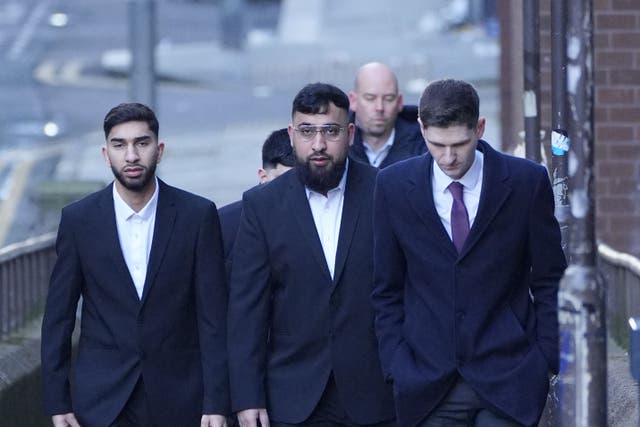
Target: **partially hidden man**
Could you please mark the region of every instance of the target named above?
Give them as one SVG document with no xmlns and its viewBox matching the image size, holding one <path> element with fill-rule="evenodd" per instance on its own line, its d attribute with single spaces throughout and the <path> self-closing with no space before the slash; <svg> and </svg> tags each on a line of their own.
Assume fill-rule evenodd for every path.
<svg viewBox="0 0 640 427">
<path fill-rule="evenodd" d="M 292 122 L 288 128 L 296 159 L 296 167 L 267 184 L 244 192 L 241 221 L 233 252 L 229 306 L 229 362 L 232 403 L 242 427 L 254 427 L 259 422 L 262 427 L 328 425 L 343 426 L 394 425 L 394 410 L 390 387 L 384 381 L 378 357 L 370 298 L 373 276 L 373 250 L 372 207 L 376 168 L 346 159 L 355 126 L 349 123 L 349 100 L 344 92 L 330 84 L 316 83 L 305 86 L 294 98 L 292 112 Z"/>
<path fill-rule="evenodd" d="M 56 244 L 58 257 L 51 278 L 42 329 L 42 374 L 44 406 L 56 427 L 173 427 L 180 426 L 223 427 L 228 409 L 228 380 L 226 342 L 226 313 L 227 295 L 221 233 L 215 205 L 210 201 L 170 186 L 156 177 L 155 170 L 163 155 L 164 144 L 158 141 L 158 122 L 152 110 L 139 103 L 120 104 L 107 113 L 104 121 L 105 145 L 101 152 L 116 178 L 111 185 L 63 209 Z M 78 300 L 82 300 L 77 360 L 72 370 L 71 350 Z"/>
</svg>

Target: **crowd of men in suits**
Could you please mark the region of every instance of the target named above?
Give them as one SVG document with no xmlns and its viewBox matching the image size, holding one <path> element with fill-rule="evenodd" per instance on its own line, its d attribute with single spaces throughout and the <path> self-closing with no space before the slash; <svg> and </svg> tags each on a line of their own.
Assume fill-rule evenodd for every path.
<svg viewBox="0 0 640 427">
<path fill-rule="evenodd" d="M 294 97 L 289 127 L 272 132 L 263 145 L 259 184 L 245 192 L 241 201 L 217 210 L 213 202 L 167 185 L 154 174 L 164 149 L 155 112 L 140 103 L 116 105 L 105 117 L 103 155 L 115 178 L 111 185 L 63 209 L 56 246 L 58 257 L 52 275 L 42 328 L 43 404 L 55 427 L 222 427 L 237 421 L 241 427 L 338 426 L 534 426 L 546 401 L 549 375 L 558 371 L 557 287 L 565 266 L 549 177 L 543 166 L 497 152 L 482 138 L 485 126 L 475 89 L 467 82 L 450 79 L 433 81 L 424 91 L 417 107 L 404 107 L 395 74 L 385 64 L 371 63 L 362 66 L 348 95 L 331 83 L 306 84 Z M 83 298 L 77 358 L 72 365 L 72 338 L 79 299 Z"/>
</svg>

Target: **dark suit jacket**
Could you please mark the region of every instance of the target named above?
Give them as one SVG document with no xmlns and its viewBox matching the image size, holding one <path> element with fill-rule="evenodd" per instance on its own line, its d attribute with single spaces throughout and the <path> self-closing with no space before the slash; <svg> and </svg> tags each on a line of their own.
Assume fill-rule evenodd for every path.
<svg viewBox="0 0 640 427">
<path fill-rule="evenodd" d="M 373 274 L 372 247 L 372 200 L 376 169 L 351 161 L 348 170 L 335 270 L 335 280 L 330 276 L 304 188 L 294 169 L 261 188 L 250 190 L 243 195 L 243 213 L 233 253 L 233 266 L 231 276 L 229 314 L 229 363 L 233 410 L 266 407 L 272 420 L 289 423 L 300 423 L 310 415 L 320 398 L 331 372 L 333 371 L 341 399 L 348 414 L 354 422 L 366 424 L 392 419 L 394 415 L 391 389 L 384 381 L 377 353 L 377 344 L 373 328 L 373 312 L 370 302 Z"/>
<path fill-rule="evenodd" d="M 122 409 L 139 377 L 143 376 L 150 410 L 158 426 L 199 425 L 202 413 L 225 414 L 228 410 L 228 387 L 226 349 L 226 307 L 227 295 L 219 223 L 215 206 L 212 202 L 169 186 L 160 181 L 160 185 L 153 241 L 142 299 L 137 294 L 119 245 L 111 185 L 63 209 L 56 246 L 58 257 L 51 279 L 42 328 L 42 374 L 44 407 L 49 415 L 74 411 L 82 427 L 106 426 L 110 424 Z M 83 299 L 78 354 L 75 366 L 75 381 L 72 398 L 69 385 L 71 342 L 79 296 Z"/>
<path fill-rule="evenodd" d="M 399 161 L 423 154 L 427 151 L 426 144 L 420 130 L 417 120 L 418 115 L 416 106 L 405 106 L 397 118 L 395 126 L 395 132 L 394 142 L 385 158 L 379 166 L 380 169 L 384 168 Z M 356 128 L 354 139 L 349 151 L 349 157 L 366 164 L 370 164 L 364 148 L 361 130 Z"/>
<path fill-rule="evenodd" d="M 481 396 L 500 410 L 526 425 L 535 424 L 542 410 L 548 389 L 547 373 L 558 371 L 557 287 L 566 265 L 560 242 L 560 231 L 554 215 L 553 196 L 546 169 L 534 163 L 499 153 L 481 140 L 478 147 L 484 154 L 483 185 L 477 214 L 462 252 L 459 256 L 440 219 L 434 205 L 431 181 L 432 157 L 428 154 L 395 165 L 380 172 L 376 186 L 375 205 L 375 283 L 372 297 L 376 313 L 376 331 L 379 339 L 382 364 L 386 375 L 393 380 L 399 421 L 402 426 L 414 425 L 433 409 L 459 375 Z"/>
<path fill-rule="evenodd" d="M 229 260 L 238 230 L 242 211 L 242 201 L 240 200 L 224 206 L 218 209 L 218 213 L 221 227 L 223 242 L 225 260 Z"/>
</svg>

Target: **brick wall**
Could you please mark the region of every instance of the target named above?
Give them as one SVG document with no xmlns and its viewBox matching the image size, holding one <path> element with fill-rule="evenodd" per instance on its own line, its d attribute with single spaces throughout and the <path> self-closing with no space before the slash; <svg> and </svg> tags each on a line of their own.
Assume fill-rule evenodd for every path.
<svg viewBox="0 0 640 427">
<path fill-rule="evenodd" d="M 598 238 L 618 250 L 640 256 L 640 0 L 593 0 L 594 9 L 595 109 L 596 234 Z M 502 24 L 501 99 L 503 125 L 503 141 L 518 140 L 517 133 L 522 130 L 522 120 L 517 109 L 510 106 L 514 101 L 513 91 L 522 88 L 522 78 L 517 78 L 522 72 L 522 45 L 513 43 L 515 33 L 522 31 L 522 21 L 513 18 L 522 7 L 522 0 L 512 1 L 503 0 L 499 3 Z M 550 86 L 551 67 L 550 44 L 550 0 L 540 0 L 541 54 L 541 124 L 547 136 L 543 142 L 548 147 L 551 121 Z"/>
</svg>

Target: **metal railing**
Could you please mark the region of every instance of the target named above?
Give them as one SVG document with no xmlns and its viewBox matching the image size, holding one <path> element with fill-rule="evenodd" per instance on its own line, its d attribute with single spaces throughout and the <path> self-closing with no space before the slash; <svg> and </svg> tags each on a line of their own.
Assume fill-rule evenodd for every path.
<svg viewBox="0 0 640 427">
<path fill-rule="evenodd" d="M 629 350 L 629 326 L 628 321 L 630 317 L 640 317 L 640 260 L 629 254 L 618 252 L 603 243 L 598 245 L 598 270 L 604 277 L 607 288 L 607 326 L 609 335 L 624 349 Z"/>
<path fill-rule="evenodd" d="M 0 248 L 0 340 L 23 326 L 34 317 L 42 314 L 50 275 L 56 258 L 54 245 L 57 233 L 53 232 L 2 248 Z M 605 279 L 607 286 L 607 312 L 609 333 L 622 348 L 628 349 L 629 337 L 628 318 L 640 316 L 640 260 L 628 254 L 619 252 L 601 243 L 598 247 L 598 269 Z"/>
<path fill-rule="evenodd" d="M 55 241 L 56 233 L 50 233 L 42 236 L 31 238 L 25 241 L 0 248 L 0 339 L 4 338 L 22 327 L 29 321 L 42 314 L 50 275 L 56 258 L 55 251 Z"/>
</svg>

